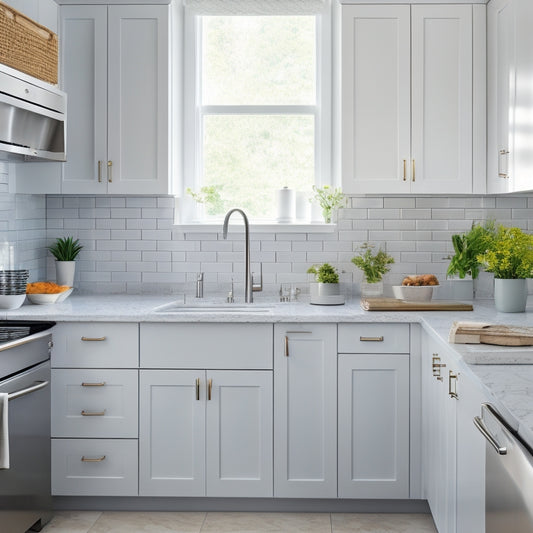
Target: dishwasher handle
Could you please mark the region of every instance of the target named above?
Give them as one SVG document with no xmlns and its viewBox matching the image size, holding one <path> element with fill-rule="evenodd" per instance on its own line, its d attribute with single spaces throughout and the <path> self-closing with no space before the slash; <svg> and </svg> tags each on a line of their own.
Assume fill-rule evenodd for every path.
<svg viewBox="0 0 533 533">
<path fill-rule="evenodd" d="M 507 448 L 500 445 L 494 437 L 490 432 L 486 426 L 483 420 L 479 416 L 475 416 L 473 420 L 474 424 L 477 428 L 487 440 L 496 451 L 500 455 L 507 455 Z"/>
<path fill-rule="evenodd" d="M 49 385 L 49 381 L 37 381 L 35 385 L 9 394 L 7 399 L 10 401 L 31 393 L 32 393 L 44 388 Z"/>
</svg>

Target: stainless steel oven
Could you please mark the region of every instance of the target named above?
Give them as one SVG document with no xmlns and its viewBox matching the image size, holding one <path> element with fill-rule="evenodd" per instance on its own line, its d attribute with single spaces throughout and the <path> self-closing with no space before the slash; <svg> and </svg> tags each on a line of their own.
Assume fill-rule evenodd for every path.
<svg viewBox="0 0 533 533">
<path fill-rule="evenodd" d="M 50 481 L 50 355 L 52 339 L 49 329 L 55 324 L 51 322 L 17 322 L 0 320 L 0 393 L 6 393 L 7 415 L 7 433 L 9 452 L 9 463 L 7 469 L 0 469 L 0 532 L 5 533 L 23 533 L 30 529 L 38 531 L 49 521 L 52 515 L 52 503 Z"/>
<path fill-rule="evenodd" d="M 475 424 L 487 440 L 486 465 L 486 533 L 533 533 L 533 456 L 531 448 L 519 437 L 517 433 L 506 421 L 495 407 L 490 404 L 482 404 L 482 416 L 474 419 Z"/>
</svg>

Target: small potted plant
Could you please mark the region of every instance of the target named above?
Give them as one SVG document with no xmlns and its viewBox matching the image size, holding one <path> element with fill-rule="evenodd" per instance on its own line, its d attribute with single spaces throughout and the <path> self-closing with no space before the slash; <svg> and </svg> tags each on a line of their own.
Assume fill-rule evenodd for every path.
<svg viewBox="0 0 533 533">
<path fill-rule="evenodd" d="M 58 285 L 65 285 L 73 288 L 75 271 L 75 260 L 83 247 L 78 240 L 70 236 L 65 238 L 57 238 L 55 242 L 47 248 L 56 260 L 56 281 Z"/>
<path fill-rule="evenodd" d="M 477 259 L 486 271 L 494 274 L 494 296 L 496 309 L 501 312 L 525 312 L 527 297 L 527 278 L 533 277 L 533 235 L 524 233 L 520 228 L 499 225 L 495 232 L 491 235 L 485 252 L 478 255 Z"/>
<path fill-rule="evenodd" d="M 394 263 L 394 258 L 380 248 L 375 254 L 373 251 L 375 246 L 367 242 L 359 248 L 359 254 L 350 260 L 358 268 L 362 270 L 364 279 L 361 285 L 361 295 L 367 297 L 383 295 L 383 275 L 390 271 L 390 265 Z"/>
<path fill-rule="evenodd" d="M 474 284 L 473 280 L 479 276 L 481 266 L 478 260 L 478 255 L 484 252 L 487 248 L 488 243 L 495 230 L 495 226 L 494 221 L 487 221 L 482 225 L 474 222 L 470 230 L 466 233 L 452 235 L 452 243 L 454 250 L 454 254 L 450 259 L 450 263 L 448 267 L 446 275 L 452 281 L 451 290 L 451 294 L 452 298 L 463 299 L 472 299 L 474 294 L 473 289 Z"/>
<path fill-rule="evenodd" d="M 333 189 L 329 185 L 325 185 L 321 188 L 313 186 L 314 197 L 310 198 L 310 202 L 316 202 L 322 210 L 322 215 L 326 223 L 331 223 L 333 213 L 339 209 L 344 207 L 346 202 L 346 197 L 339 188 Z"/>
<path fill-rule="evenodd" d="M 311 303 L 321 305 L 332 305 L 344 303 L 344 297 L 340 294 L 339 277 L 337 269 L 328 263 L 311 266 L 307 271 L 308 274 L 313 274 L 315 282 L 310 283 L 310 289 Z"/>
</svg>

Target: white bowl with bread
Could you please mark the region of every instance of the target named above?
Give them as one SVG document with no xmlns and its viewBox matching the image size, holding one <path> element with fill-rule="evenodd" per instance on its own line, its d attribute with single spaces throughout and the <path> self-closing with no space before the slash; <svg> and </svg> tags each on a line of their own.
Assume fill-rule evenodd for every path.
<svg viewBox="0 0 533 533">
<path fill-rule="evenodd" d="M 392 286 L 393 294 L 396 299 L 407 301 L 430 301 L 433 296 L 433 289 L 439 285 L 438 279 L 432 274 L 424 274 L 420 275 L 412 275 L 405 277 L 400 286 Z"/>
</svg>

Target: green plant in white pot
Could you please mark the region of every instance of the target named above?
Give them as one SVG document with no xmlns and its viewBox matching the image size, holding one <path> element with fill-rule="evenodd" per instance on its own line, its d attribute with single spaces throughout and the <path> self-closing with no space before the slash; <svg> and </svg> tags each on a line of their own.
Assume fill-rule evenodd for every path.
<svg viewBox="0 0 533 533">
<path fill-rule="evenodd" d="M 55 242 L 47 248 L 56 260 L 56 281 L 58 285 L 65 285 L 70 287 L 74 286 L 75 265 L 75 260 L 83 247 L 78 240 L 70 236 L 63 238 L 57 238 Z"/>
<path fill-rule="evenodd" d="M 313 274 L 315 282 L 310 283 L 310 300 L 312 304 L 327 305 L 344 304 L 344 298 L 340 295 L 339 276 L 337 269 L 328 263 L 323 264 L 311 266 L 307 271 L 308 274 Z"/>
<path fill-rule="evenodd" d="M 394 263 L 394 258 L 380 248 L 376 253 L 372 252 L 375 246 L 367 242 L 359 247 L 359 254 L 351 259 L 352 263 L 363 272 L 364 280 L 361 285 L 361 290 L 362 296 L 379 296 L 383 294 L 383 284 L 382 280 L 383 276 L 390 271 L 390 265 Z"/>
</svg>

